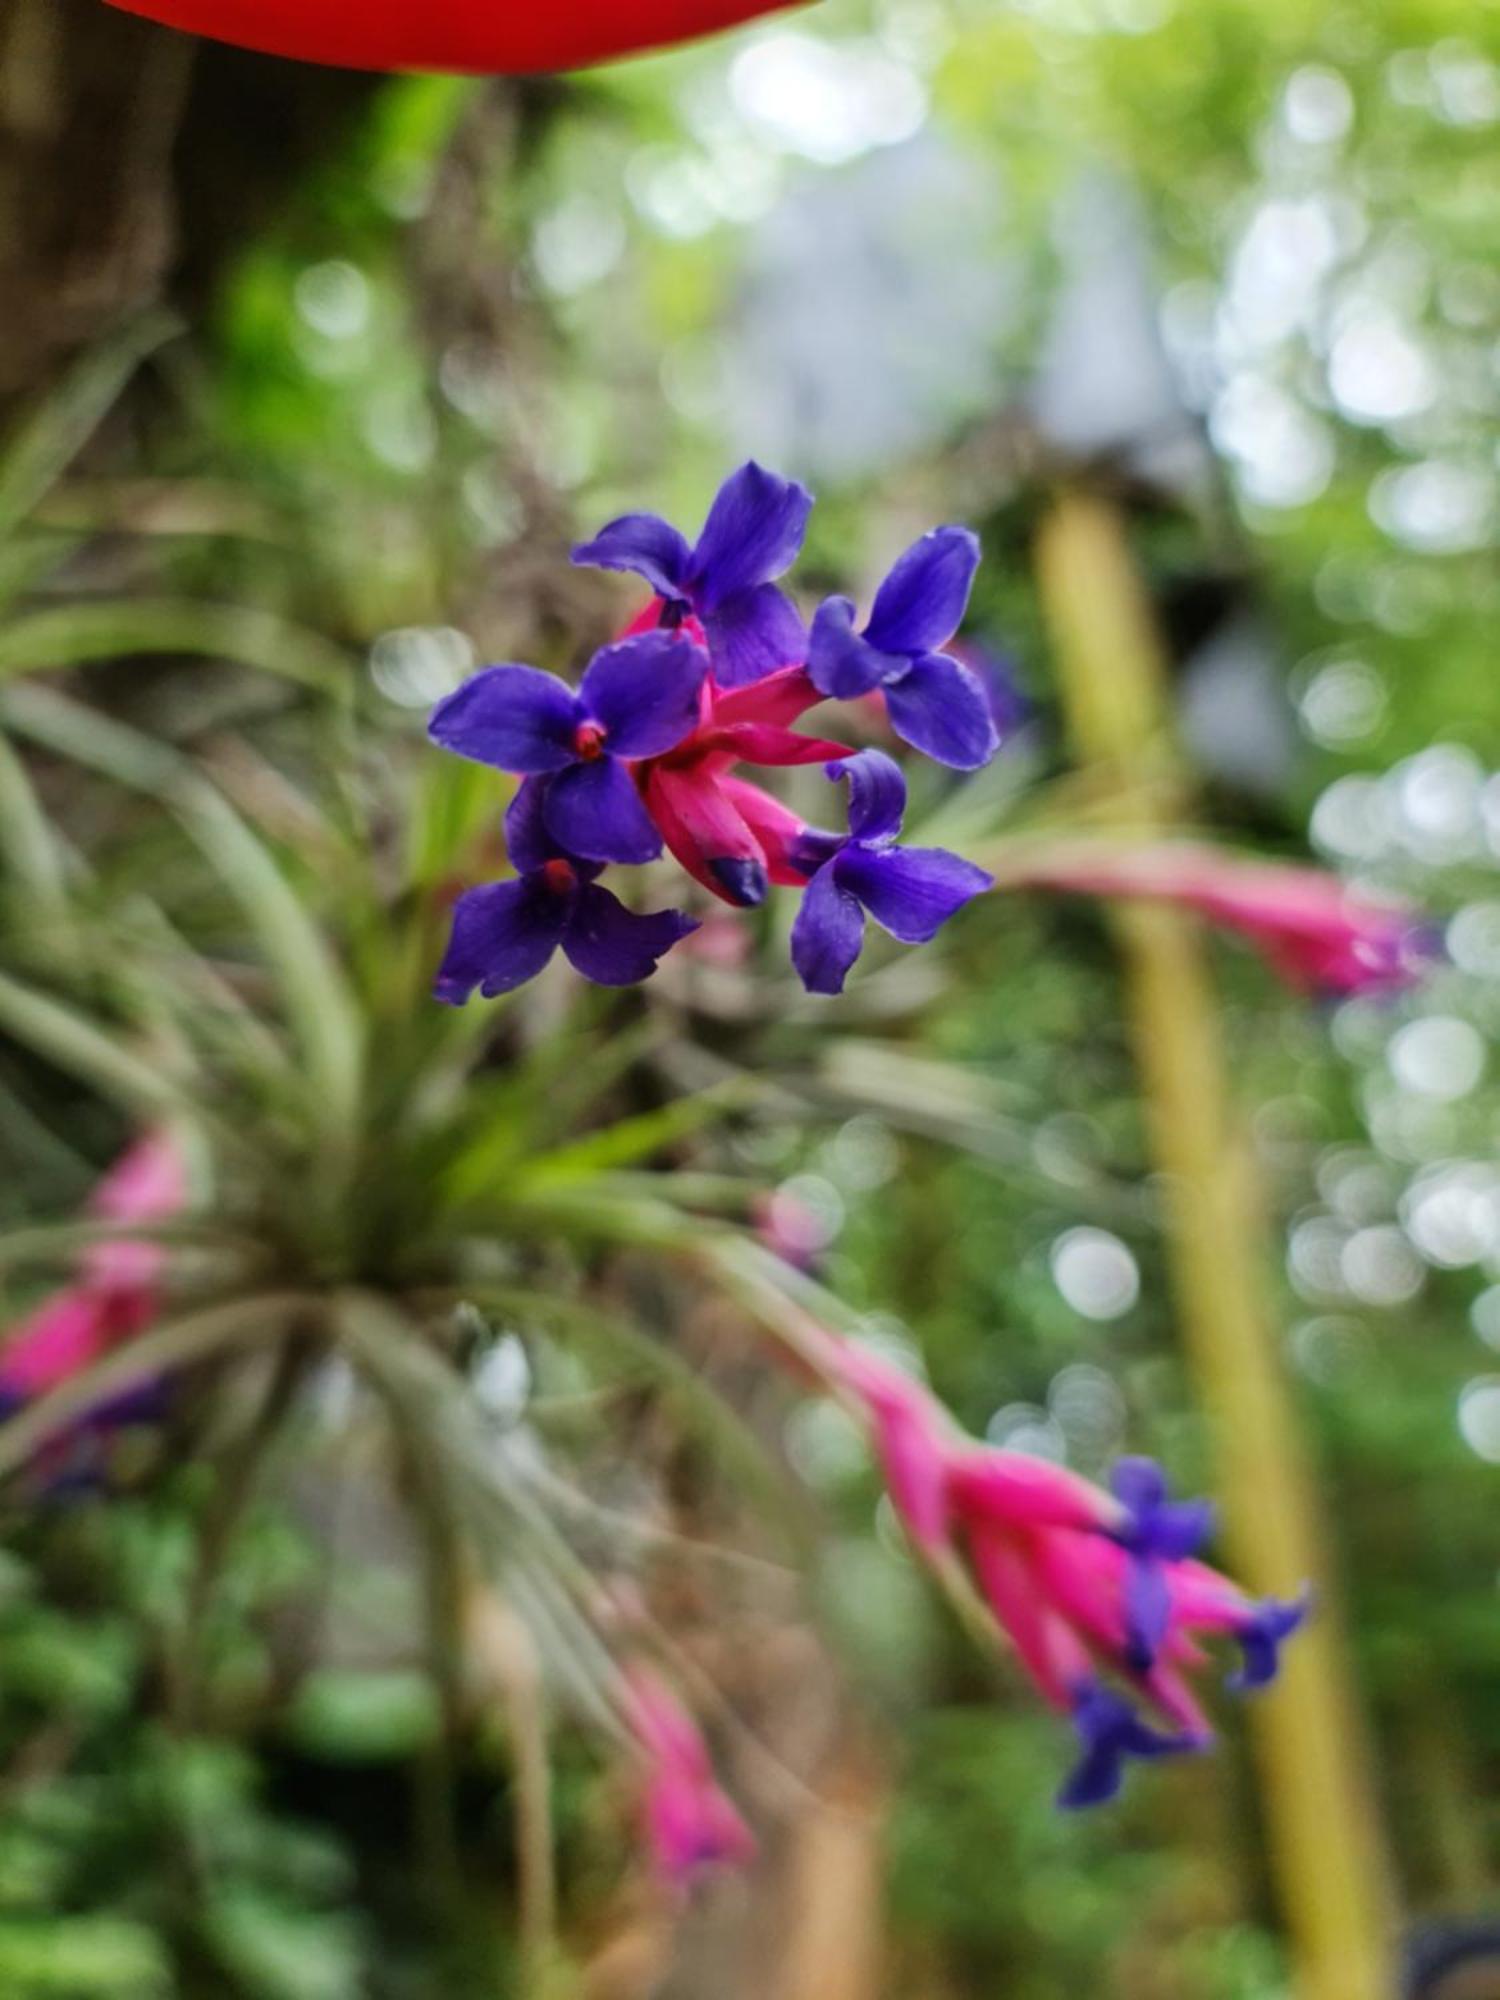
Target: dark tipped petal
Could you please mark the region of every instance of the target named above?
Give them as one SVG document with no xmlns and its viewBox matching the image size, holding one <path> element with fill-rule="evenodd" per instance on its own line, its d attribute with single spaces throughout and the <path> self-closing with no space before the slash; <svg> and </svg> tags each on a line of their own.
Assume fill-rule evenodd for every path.
<svg viewBox="0 0 1500 2000">
<path fill-rule="evenodd" d="M 878 750 L 867 750 L 827 766 L 826 775 L 832 780 L 848 782 L 848 827 L 851 840 L 865 844 L 890 840 L 899 832 L 908 796 L 904 776 L 893 760 Z"/>
<path fill-rule="evenodd" d="M 624 986 L 644 980 L 654 972 L 661 957 L 682 938 L 698 928 L 697 921 L 676 910 L 638 914 L 627 909 L 609 891 L 592 884 L 579 891 L 572 920 L 562 938 L 563 951 L 578 972 L 599 985 Z"/>
<path fill-rule="evenodd" d="M 872 917 L 895 937 L 906 943 L 926 943 L 964 903 L 991 886 L 993 880 L 983 869 L 941 849 L 871 849 L 850 844 L 834 863 L 842 886 L 856 896 Z"/>
<path fill-rule="evenodd" d="M 769 876 L 766 866 L 760 861 L 722 856 L 708 861 L 708 869 L 726 899 L 738 907 L 757 907 L 764 903 L 769 887 Z"/>
<path fill-rule="evenodd" d="M 800 666 L 807 656 L 808 638 L 803 622 L 788 597 L 773 583 L 765 583 L 732 594 L 704 615 L 704 627 L 717 683 L 726 688 L 745 687 L 790 667 Z"/>
<path fill-rule="evenodd" d="M 663 599 L 680 599 L 691 555 L 684 536 L 659 517 L 644 513 L 621 516 L 607 524 L 595 537 L 574 547 L 571 559 L 576 564 L 640 574 Z"/>
<path fill-rule="evenodd" d="M 437 999 L 459 1006 L 478 988 L 487 998 L 512 990 L 542 970 L 561 939 L 572 910 L 573 897 L 556 893 L 539 877 L 529 876 L 517 880 L 482 886 L 464 893 L 454 907 L 450 940 L 433 986 Z"/>
<path fill-rule="evenodd" d="M 864 918 L 858 902 L 837 880 L 833 862 L 820 869 L 810 880 L 792 928 L 790 944 L 793 965 L 808 992 L 836 994 L 842 991 L 847 974 L 859 955 L 863 940 Z"/>
<path fill-rule="evenodd" d="M 617 760 L 607 755 L 594 762 L 574 765 L 551 780 L 543 807 L 547 830 L 566 852 L 599 862 L 641 863 L 655 858 L 661 851 L 661 838 L 647 813 L 628 770 Z"/>
<path fill-rule="evenodd" d="M 683 636 L 659 631 L 625 639 L 598 651 L 584 673 L 579 692 L 581 704 L 586 713 L 604 727 L 610 752 L 633 759 L 659 754 L 675 746 L 696 726 L 699 715 L 699 695 L 708 665 L 704 653 Z"/>
<path fill-rule="evenodd" d="M 917 657 L 906 672 L 885 684 L 887 711 L 893 729 L 906 743 L 953 769 L 978 769 L 989 761 L 1000 743 L 985 689 L 972 671 L 947 654 L 932 652 Z"/>
<path fill-rule="evenodd" d="M 525 665 L 503 664 L 482 669 L 436 706 L 429 724 L 429 736 L 442 747 L 463 756 L 519 775 L 559 771 L 573 759 L 572 739 L 579 713 L 576 697 L 564 683 L 549 673 Z"/>
<path fill-rule="evenodd" d="M 964 615 L 980 555 L 979 540 L 969 529 L 946 525 L 924 535 L 899 558 L 878 591 L 865 632 L 871 644 L 881 650 L 910 656 L 941 648 L 956 631 Z"/>
<path fill-rule="evenodd" d="M 716 863 L 734 860 L 764 868 L 765 857 L 758 841 L 745 822 L 733 800 L 720 786 L 719 775 L 702 763 L 681 769 L 658 763 L 649 767 L 646 795 L 650 813 L 670 849 L 690 875 L 717 896 L 732 903 L 741 900 L 714 871 Z M 753 881 L 753 874 L 739 876 L 741 887 Z"/>
<path fill-rule="evenodd" d="M 1255 1605 L 1236 1635 L 1244 1656 L 1244 1666 L 1227 1683 L 1232 1690 L 1247 1691 L 1267 1685 L 1274 1680 L 1280 1665 L 1280 1647 L 1305 1621 L 1311 1611 L 1311 1591 L 1305 1588 L 1298 1598 L 1288 1602 L 1266 1598 Z"/>
<path fill-rule="evenodd" d="M 717 782 L 720 793 L 733 807 L 765 856 L 768 877 L 773 883 L 801 887 L 813 869 L 799 865 L 806 854 L 812 830 L 792 810 L 748 780 L 722 775 Z"/>
<path fill-rule="evenodd" d="M 841 700 L 857 698 L 907 670 L 906 656 L 881 652 L 853 631 L 854 605 L 847 597 L 832 597 L 823 601 L 814 615 L 808 642 L 807 671 L 815 687 L 825 696 Z"/>
<path fill-rule="evenodd" d="M 780 478 L 750 461 L 727 478 L 714 500 L 691 558 L 691 578 L 695 607 L 701 613 L 715 611 L 732 596 L 782 575 L 795 559 L 801 547 L 812 502 L 810 494 L 798 483 Z"/>
</svg>

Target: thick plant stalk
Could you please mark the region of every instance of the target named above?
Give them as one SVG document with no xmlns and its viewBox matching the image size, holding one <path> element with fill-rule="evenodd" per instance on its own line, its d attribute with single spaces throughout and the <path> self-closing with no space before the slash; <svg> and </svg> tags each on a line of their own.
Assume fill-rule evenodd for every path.
<svg viewBox="0 0 1500 2000">
<path fill-rule="evenodd" d="M 1388 2000 L 1395 1992 L 1392 1905 L 1383 1846 L 1299 1419 L 1283 1377 L 1265 1285 L 1266 1234 L 1253 1166 L 1231 1099 L 1216 1001 L 1195 920 L 1177 909 L 1122 902 L 1114 913 L 1127 976 L 1132 1029 L 1156 1161 L 1166 1179 L 1168 1251 L 1188 1358 L 1215 1429 L 1226 1538 L 1238 1578 L 1252 1591 L 1285 1596 L 1312 1580 L 1318 1612 L 1287 1652 L 1281 1684 L 1256 1699 L 1253 1722 L 1275 1878 L 1292 1945 L 1299 2000 Z M 1037 537 L 1037 576 L 1071 733 L 1083 759 L 1150 801 L 1159 831 L 1170 831 L 1178 796 L 1160 644 L 1117 507 L 1094 496 L 1068 491 L 1054 501 Z"/>
</svg>

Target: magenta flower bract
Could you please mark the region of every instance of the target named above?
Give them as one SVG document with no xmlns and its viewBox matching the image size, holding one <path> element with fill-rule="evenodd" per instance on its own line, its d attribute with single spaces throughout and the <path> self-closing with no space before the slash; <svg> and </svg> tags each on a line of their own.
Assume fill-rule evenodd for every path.
<svg viewBox="0 0 1500 2000">
<path fill-rule="evenodd" d="M 41 1303 L 8 1331 L 0 1344 L 0 1414 L 7 1414 L 68 1381 L 108 1353 L 147 1329 L 159 1315 L 165 1254 L 158 1243 L 124 1238 L 92 1244 L 79 1258 L 77 1278 Z M 135 1143 L 97 1184 L 85 1212 L 99 1221 L 120 1224 L 162 1222 L 181 1212 L 188 1198 L 185 1164 L 177 1144 L 164 1132 L 150 1132 Z M 146 1380 L 116 1394 L 42 1449 L 39 1462 L 47 1491 L 89 1485 L 97 1478 L 99 1444 L 116 1425 L 155 1411 L 155 1385 Z"/>
<path fill-rule="evenodd" d="M 1192 909 L 1208 921 L 1248 939 L 1287 982 L 1302 989 L 1334 995 L 1405 988 L 1415 982 L 1433 953 L 1432 931 L 1409 907 L 1381 903 L 1355 892 L 1334 875 L 1314 867 L 1265 861 L 1183 843 L 1109 851 L 1094 847 L 1062 848 L 1024 861 L 1004 879 L 1010 885 L 1169 903 Z"/>
<path fill-rule="evenodd" d="M 755 1839 L 736 1808 L 717 1783 L 708 1750 L 695 1720 L 668 1686 L 652 1671 L 639 1664 L 629 1670 L 626 1682 L 626 1718 L 646 1762 L 641 1797 L 642 1830 L 655 1871 L 665 1884 L 678 1892 L 692 1887 L 707 1872 L 746 1864 L 755 1854 Z"/>
</svg>

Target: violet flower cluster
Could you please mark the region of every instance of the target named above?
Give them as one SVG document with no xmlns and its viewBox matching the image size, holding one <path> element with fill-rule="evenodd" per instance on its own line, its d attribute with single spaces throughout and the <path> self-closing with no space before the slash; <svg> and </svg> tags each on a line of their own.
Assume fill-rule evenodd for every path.
<svg viewBox="0 0 1500 2000">
<path fill-rule="evenodd" d="M 945 649 L 961 622 L 978 562 L 978 541 L 967 528 L 938 527 L 897 560 L 860 631 L 849 599 L 826 599 L 808 627 L 779 583 L 800 550 L 812 501 L 806 489 L 749 462 L 722 485 L 695 545 L 655 515 L 623 515 L 573 551 L 574 562 L 639 575 L 655 596 L 625 635 L 593 656 L 575 690 L 554 675 L 520 663 L 484 667 L 435 708 L 429 732 L 439 746 L 522 779 L 504 822 L 514 879 L 470 889 L 459 900 L 434 991 L 449 1004 L 510 991 L 538 973 L 558 949 L 585 978 L 609 987 L 640 982 L 697 922 L 683 911 L 635 912 L 597 880 L 606 866 L 648 863 L 667 848 L 695 882 L 731 907 L 759 906 L 775 884 L 805 892 L 792 933 L 792 962 L 809 992 L 838 993 L 861 950 L 867 917 L 902 942 L 925 942 L 992 877 L 946 851 L 904 847 L 899 840 L 906 784 L 889 756 L 802 733 L 790 726 L 822 700 L 879 696 L 897 737 L 952 769 L 977 770 L 999 747 L 992 704 L 978 675 Z M 738 770 L 815 764 L 849 787 L 846 832 L 814 828 Z"/>
</svg>

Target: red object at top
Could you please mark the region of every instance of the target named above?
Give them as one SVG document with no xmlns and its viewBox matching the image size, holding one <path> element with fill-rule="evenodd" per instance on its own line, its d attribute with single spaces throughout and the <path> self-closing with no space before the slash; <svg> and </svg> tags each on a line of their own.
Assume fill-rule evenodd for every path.
<svg viewBox="0 0 1500 2000">
<path fill-rule="evenodd" d="M 793 0 L 111 0 L 111 4 L 170 26 L 250 48 L 312 62 L 375 70 L 419 70 L 505 74 L 564 70 L 705 35 L 791 4 Z"/>
</svg>

